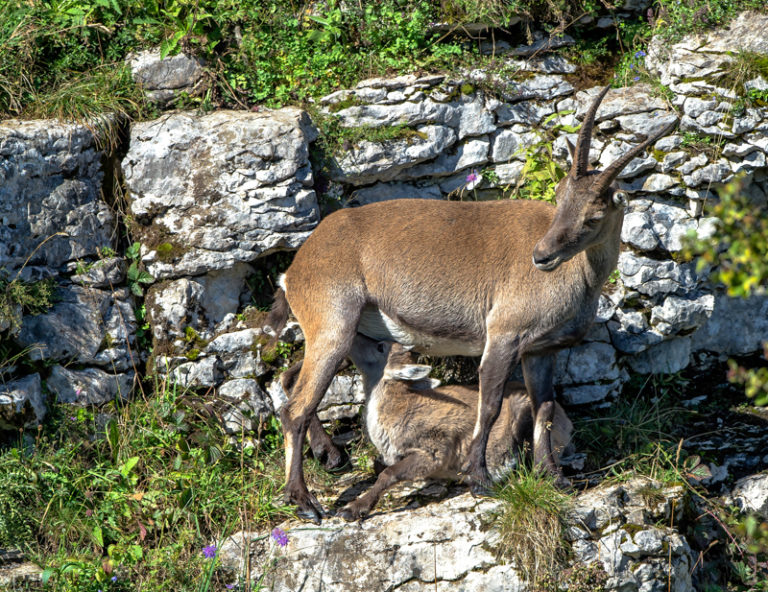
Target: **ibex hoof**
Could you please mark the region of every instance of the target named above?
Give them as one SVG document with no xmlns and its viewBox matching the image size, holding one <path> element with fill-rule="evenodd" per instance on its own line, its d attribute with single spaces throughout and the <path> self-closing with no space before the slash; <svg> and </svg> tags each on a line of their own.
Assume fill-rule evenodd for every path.
<svg viewBox="0 0 768 592">
<path fill-rule="evenodd" d="M 296 513 L 297 517 L 303 520 L 312 522 L 318 525 L 320 524 L 325 514 L 320 503 L 311 494 L 308 493 L 298 496 L 286 494 L 285 499 L 286 504 L 296 503 L 297 507 Z"/>
<path fill-rule="evenodd" d="M 469 489 L 471 494 L 474 498 L 483 497 L 488 497 L 492 495 L 492 493 L 488 486 L 482 483 L 477 483 L 473 481 L 469 483 Z"/>
<path fill-rule="evenodd" d="M 572 487 L 571 481 L 566 477 L 560 473 L 555 475 L 555 484 L 554 482 L 556 488 L 562 491 L 571 491 Z"/>
<path fill-rule="evenodd" d="M 349 504 L 338 511 L 337 515 L 346 521 L 351 522 L 361 520 L 366 517 L 367 513 Z"/>
</svg>

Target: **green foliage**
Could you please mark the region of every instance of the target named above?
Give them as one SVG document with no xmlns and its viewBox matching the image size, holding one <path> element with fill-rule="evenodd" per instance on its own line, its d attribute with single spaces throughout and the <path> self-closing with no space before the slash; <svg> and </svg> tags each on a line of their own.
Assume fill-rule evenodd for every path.
<svg viewBox="0 0 768 592">
<path fill-rule="evenodd" d="M 712 208 L 711 214 L 718 219 L 718 227 L 713 239 L 700 240 L 693 232 L 687 238 L 684 254 L 688 259 L 697 258 L 699 271 L 714 265 L 711 279 L 724 285 L 729 296 L 746 298 L 755 293 L 764 293 L 768 284 L 768 218 L 765 214 L 765 208 L 753 204 L 743 192 L 741 180 L 737 179 L 725 186 L 720 193 L 720 200 Z M 757 405 L 768 405 L 768 368 L 747 370 L 731 359 L 729 377 L 732 382 L 744 384 L 747 396 L 754 398 Z M 765 345 L 765 355 L 768 360 L 768 341 Z"/>
<path fill-rule="evenodd" d="M 724 24 L 740 12 L 748 9 L 765 10 L 766 6 L 764 0 L 656 0 L 657 12 L 653 21 L 654 33 L 669 39 L 676 39 L 687 33 L 703 30 Z"/>
<path fill-rule="evenodd" d="M 573 133 L 578 131 L 578 127 L 557 123 L 549 125 L 558 117 L 571 113 L 566 111 L 548 116 L 542 123 L 544 131 L 540 133 L 540 141 L 524 149 L 525 164 L 515 190 L 516 197 L 527 199 L 537 199 L 555 203 L 555 189 L 560 180 L 565 177 L 568 171 L 553 157 L 553 142 L 560 132 Z"/>
<path fill-rule="evenodd" d="M 743 192 L 741 181 L 735 180 L 727 185 L 720 193 L 720 199 L 711 209 L 711 215 L 717 218 L 718 227 L 714 237 L 700 241 L 693 232 L 688 238 L 685 252 L 688 258 L 697 257 L 699 270 L 712 266 L 716 266 L 711 276 L 713 281 L 724 284 L 729 296 L 747 297 L 756 292 L 763 292 L 768 284 L 768 219 L 763 208 L 752 203 Z"/>
<path fill-rule="evenodd" d="M 55 279 L 49 278 L 32 282 L 24 281 L 15 276 L 12 280 L 6 270 L 0 269 L 0 326 L 6 325 L 12 333 L 20 328 L 23 314 L 40 314 L 51 308 L 55 302 L 55 293 L 57 285 Z"/>
<path fill-rule="evenodd" d="M 556 573 L 566 562 L 568 550 L 564 537 L 564 518 L 570 503 L 570 497 L 556 486 L 552 476 L 523 465 L 511 474 L 506 483 L 497 490 L 496 496 L 504 502 L 496 523 L 500 533 L 500 549 L 502 553 L 512 559 L 516 567 L 522 570 L 526 580 L 537 590 L 545 581 L 556 580 Z"/>
<path fill-rule="evenodd" d="M 170 385 L 158 383 L 156 396 L 148 400 L 138 399 L 121 408 L 112 408 L 113 417 L 104 427 L 85 409 L 75 415 L 64 407 L 54 410 L 54 422 L 39 434 L 33 447 L 0 450 L 0 546 L 21 546 L 44 566 L 49 589 L 67 591 L 197 589 L 211 576 L 210 565 L 201 555 L 202 547 L 224 539 L 235 521 L 244 521 L 256 528 L 289 515 L 277 498 L 282 482 L 279 424 L 274 420 L 264 428 L 262 445 L 246 448 L 231 443 L 209 401 Z M 213 572 L 214 585 L 220 576 Z"/>
<path fill-rule="evenodd" d="M 141 246 L 139 242 L 135 242 L 126 249 L 126 256 L 131 262 L 126 273 L 126 280 L 131 291 L 135 296 L 142 297 L 143 293 L 142 284 L 148 285 L 154 282 L 154 277 L 150 274 L 141 268 L 140 255 Z"/>
</svg>

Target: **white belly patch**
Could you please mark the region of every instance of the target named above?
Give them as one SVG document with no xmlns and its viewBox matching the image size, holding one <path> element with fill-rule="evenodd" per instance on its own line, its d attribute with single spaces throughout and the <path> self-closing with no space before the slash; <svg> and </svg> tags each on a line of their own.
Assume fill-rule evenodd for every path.
<svg viewBox="0 0 768 592">
<path fill-rule="evenodd" d="M 377 340 L 395 341 L 405 345 L 413 346 L 419 352 L 427 355 L 442 356 L 460 355 L 465 356 L 479 356 L 483 353 L 484 343 L 478 342 L 455 340 L 443 337 L 438 337 L 400 325 L 376 307 L 365 307 L 363 311 L 358 326 L 358 332 Z"/>
</svg>

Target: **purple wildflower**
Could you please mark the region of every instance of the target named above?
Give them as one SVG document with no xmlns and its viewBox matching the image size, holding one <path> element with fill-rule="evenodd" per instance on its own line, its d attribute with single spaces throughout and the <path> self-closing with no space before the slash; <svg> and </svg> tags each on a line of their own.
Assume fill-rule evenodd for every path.
<svg viewBox="0 0 768 592">
<path fill-rule="evenodd" d="M 203 547 L 202 552 L 205 558 L 206 558 L 210 559 L 215 557 L 217 550 L 217 548 L 213 545 L 210 545 Z"/>
<path fill-rule="evenodd" d="M 473 169 L 466 177 L 466 189 L 471 190 L 480 182 L 481 178 L 477 171 Z"/>
<path fill-rule="evenodd" d="M 118 578 L 117 578 L 116 574 L 115 576 L 112 576 L 111 579 L 112 582 L 116 582 Z"/>
<path fill-rule="evenodd" d="M 278 546 L 284 547 L 288 544 L 289 540 L 287 534 L 280 528 L 277 527 L 272 530 L 271 536 Z"/>
<path fill-rule="evenodd" d="M 631 63 L 629 66 L 630 69 L 634 69 L 634 63 Z"/>
<path fill-rule="evenodd" d="M 642 50 L 639 50 L 634 54 L 637 59 L 644 57 L 648 54 Z"/>
<path fill-rule="evenodd" d="M 635 76 L 633 79 L 634 81 L 638 81 L 640 78 L 639 76 Z"/>
<path fill-rule="evenodd" d="M 235 588 L 236 584 L 232 583 L 234 584 L 226 584 L 225 587 L 230 590 Z"/>
</svg>

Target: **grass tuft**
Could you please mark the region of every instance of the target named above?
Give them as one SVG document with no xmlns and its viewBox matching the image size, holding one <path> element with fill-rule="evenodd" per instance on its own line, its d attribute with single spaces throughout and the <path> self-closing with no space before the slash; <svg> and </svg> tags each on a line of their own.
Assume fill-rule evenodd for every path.
<svg viewBox="0 0 768 592">
<path fill-rule="evenodd" d="M 496 496 L 505 503 L 496 523 L 500 533 L 500 554 L 512 560 L 516 568 L 520 570 L 533 590 L 539 589 L 545 582 L 557 581 L 557 572 L 565 566 L 568 555 L 568 547 L 564 538 L 564 518 L 570 503 L 570 496 L 557 488 L 551 476 L 525 466 L 522 466 L 511 474 L 508 480 L 497 492 Z"/>
</svg>

